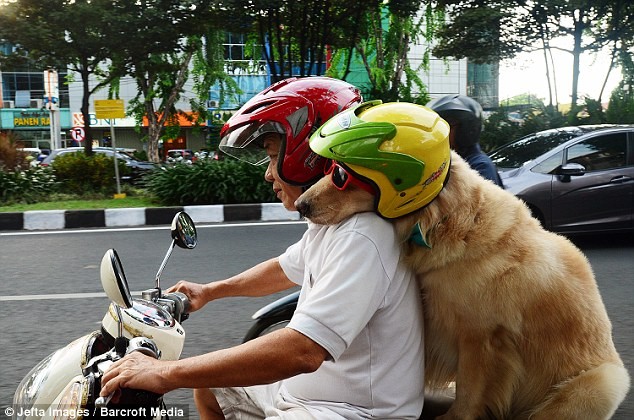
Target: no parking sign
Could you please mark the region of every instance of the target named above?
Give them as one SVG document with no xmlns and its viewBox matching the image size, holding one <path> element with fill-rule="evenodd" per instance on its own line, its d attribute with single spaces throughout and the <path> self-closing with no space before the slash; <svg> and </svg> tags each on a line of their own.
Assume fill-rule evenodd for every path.
<svg viewBox="0 0 634 420">
<path fill-rule="evenodd" d="M 85 131 L 83 127 L 73 127 L 70 132 L 71 138 L 76 141 L 80 142 L 84 140 L 85 138 Z"/>
</svg>

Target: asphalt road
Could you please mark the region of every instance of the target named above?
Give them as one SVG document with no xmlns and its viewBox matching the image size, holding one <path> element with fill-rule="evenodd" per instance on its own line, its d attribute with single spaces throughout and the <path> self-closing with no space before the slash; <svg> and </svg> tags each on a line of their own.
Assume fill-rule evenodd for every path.
<svg viewBox="0 0 634 420">
<path fill-rule="evenodd" d="M 39 361 L 54 350 L 91 331 L 97 329 L 108 303 L 105 297 L 77 298 L 33 299 L 31 295 L 97 293 L 102 292 L 98 276 L 98 265 L 104 252 L 111 247 L 119 252 L 132 291 L 153 287 L 155 274 L 170 243 L 168 228 L 160 227 L 151 229 L 76 231 L 66 231 L 54 233 L 22 233 L 0 232 L 0 346 L 0 420 L 11 403 L 13 394 L 22 377 Z M 306 228 L 303 223 L 283 223 L 274 224 L 254 223 L 227 225 L 199 226 L 199 246 L 191 252 L 176 248 L 162 277 L 162 286 L 170 286 L 180 279 L 204 282 L 227 277 L 270 257 L 278 255 L 290 244 L 298 239 Z M 613 323 L 615 343 L 632 375 L 634 364 L 634 287 L 634 238 L 630 236 L 589 237 L 574 239 L 592 263 L 607 308 Z M 187 334 L 183 357 L 238 344 L 249 327 L 251 314 L 278 296 L 254 299 L 237 298 L 213 302 L 184 323 Z M 180 390 L 165 396 L 168 404 L 188 405 L 196 418 L 190 391 Z M 634 396 L 631 392 L 614 419 L 634 419 Z M 26 300 L 7 299 L 8 296 L 27 296 Z"/>
</svg>

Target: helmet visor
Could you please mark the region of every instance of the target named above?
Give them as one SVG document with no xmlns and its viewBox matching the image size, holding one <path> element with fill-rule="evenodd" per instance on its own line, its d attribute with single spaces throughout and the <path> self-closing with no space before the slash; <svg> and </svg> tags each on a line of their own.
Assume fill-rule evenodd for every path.
<svg viewBox="0 0 634 420">
<path fill-rule="evenodd" d="M 258 122 L 253 122 L 239 127 L 227 133 L 221 140 L 219 145 L 219 149 L 226 154 L 239 160 L 255 165 L 260 165 L 268 163 L 269 158 L 264 147 L 264 142 L 267 137 L 271 135 L 276 135 L 285 138 L 285 131 L 282 125 L 276 122 L 269 121 L 262 124 Z"/>
</svg>

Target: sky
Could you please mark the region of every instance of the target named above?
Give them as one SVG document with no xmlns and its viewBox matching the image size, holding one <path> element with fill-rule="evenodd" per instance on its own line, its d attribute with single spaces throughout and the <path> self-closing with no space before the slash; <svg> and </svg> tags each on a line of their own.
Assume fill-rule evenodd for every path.
<svg viewBox="0 0 634 420">
<path fill-rule="evenodd" d="M 524 93 L 531 93 L 548 103 L 548 88 L 543 53 L 540 51 L 531 53 L 524 53 L 511 60 L 506 60 L 500 63 L 499 92 L 500 101 Z M 578 93 L 579 99 L 586 95 L 597 99 L 610 64 L 609 54 L 606 50 L 595 54 L 583 54 L 581 60 Z M 572 63 L 573 59 L 571 54 L 553 49 L 553 55 L 556 67 L 557 97 L 562 104 L 570 103 L 572 88 Z M 613 89 L 617 86 L 622 77 L 620 69 L 616 68 L 612 70 L 602 97 L 602 102 L 607 102 Z"/>
</svg>

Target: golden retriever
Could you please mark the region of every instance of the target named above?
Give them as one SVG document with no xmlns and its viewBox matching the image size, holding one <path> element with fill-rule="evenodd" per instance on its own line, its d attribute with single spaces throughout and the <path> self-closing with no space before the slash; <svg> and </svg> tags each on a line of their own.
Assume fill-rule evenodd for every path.
<svg viewBox="0 0 634 420">
<path fill-rule="evenodd" d="M 453 151 L 450 175 L 443 190 L 428 206 L 393 221 L 403 244 L 403 258 L 418 276 L 424 301 L 426 362 L 425 375 L 427 389 L 442 388 L 454 380 L 456 385 L 455 401 L 442 419 L 529 419 L 533 420 L 604 419 L 611 417 L 629 390 L 629 376 L 613 344 L 610 323 L 589 263 L 581 251 L 565 238 L 544 230 L 525 205 L 513 195 L 484 179 Z M 374 196 L 354 186 L 339 192 L 326 176 L 303 194 L 296 202 L 298 210 L 314 223 L 335 224 L 357 212 L 374 211 Z M 429 248 L 417 245 L 408 240 L 416 223 L 420 226 Z"/>
</svg>

